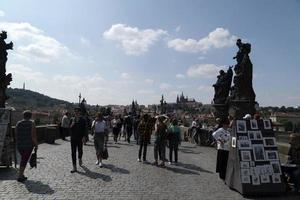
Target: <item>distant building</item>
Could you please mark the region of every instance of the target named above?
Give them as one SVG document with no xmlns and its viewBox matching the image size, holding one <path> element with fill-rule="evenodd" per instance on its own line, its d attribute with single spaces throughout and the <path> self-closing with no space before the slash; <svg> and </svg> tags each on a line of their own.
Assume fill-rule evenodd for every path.
<svg viewBox="0 0 300 200">
<path fill-rule="evenodd" d="M 300 123 L 300 113 L 289 113 L 279 112 L 275 112 L 271 114 L 270 118 L 272 121 L 273 122 L 281 123 L 285 121 L 289 121 L 293 123 L 293 124 L 297 124 Z"/>
<path fill-rule="evenodd" d="M 185 97 L 183 93 L 183 91 L 179 98 L 178 94 L 177 97 L 176 103 L 179 104 L 193 103 L 196 102 L 195 99 L 191 98 L 188 98 L 188 96 Z"/>
</svg>

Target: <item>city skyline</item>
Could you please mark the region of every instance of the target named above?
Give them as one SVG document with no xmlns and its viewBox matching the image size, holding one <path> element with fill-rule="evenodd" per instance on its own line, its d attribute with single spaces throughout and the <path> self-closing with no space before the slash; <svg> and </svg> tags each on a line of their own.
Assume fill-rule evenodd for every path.
<svg viewBox="0 0 300 200">
<path fill-rule="evenodd" d="M 253 45 L 250 55 L 253 65 L 253 82 L 257 102 L 263 106 L 300 106 L 299 69 L 300 58 L 297 54 L 300 50 L 300 43 L 298 39 L 300 31 L 300 15 L 297 11 L 300 7 L 300 3 L 294 0 L 286 2 L 280 1 L 239 1 L 235 0 L 227 1 L 140 1 L 134 0 L 125 2 L 120 0 L 108 1 L 60 1 L 42 2 L 35 0 L 29 0 L 25 2 L 12 0 L 0 2 L 0 30 L 8 31 L 8 41 L 14 41 L 14 50 L 8 53 L 7 71 L 13 74 L 12 87 L 22 88 L 25 81 L 26 88 L 56 98 L 77 103 L 79 92 L 91 104 L 105 105 L 110 104 L 129 105 L 134 98 L 140 104 L 157 104 L 163 93 L 167 102 L 175 102 L 178 95 L 182 93 L 202 103 L 210 103 L 213 98 L 213 85 L 220 69 L 226 69 L 236 63 L 232 58 L 238 50 L 235 44 L 237 37 Z"/>
</svg>

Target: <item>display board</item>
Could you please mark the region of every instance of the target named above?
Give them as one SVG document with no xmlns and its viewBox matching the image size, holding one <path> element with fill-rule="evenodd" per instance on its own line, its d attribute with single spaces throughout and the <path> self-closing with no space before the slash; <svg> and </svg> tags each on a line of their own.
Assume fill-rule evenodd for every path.
<svg viewBox="0 0 300 200">
<path fill-rule="evenodd" d="M 271 121 L 261 119 L 259 120 L 236 120 L 233 124 L 231 135 L 231 142 L 227 168 L 226 177 L 225 181 L 228 186 L 244 195 L 270 195 L 284 192 L 285 188 L 282 179 L 282 174 L 276 141 Z"/>
<path fill-rule="evenodd" d="M 0 109 L 0 165 L 1 163 L 3 164 L 1 161 L 6 160 L 4 161 L 8 160 L 3 157 L 7 158 L 7 154 L 11 152 L 10 149 L 10 140 L 11 142 L 10 134 L 8 130 L 10 123 L 10 110 L 3 108 Z M 4 164 L 7 165 L 5 162 Z"/>
</svg>

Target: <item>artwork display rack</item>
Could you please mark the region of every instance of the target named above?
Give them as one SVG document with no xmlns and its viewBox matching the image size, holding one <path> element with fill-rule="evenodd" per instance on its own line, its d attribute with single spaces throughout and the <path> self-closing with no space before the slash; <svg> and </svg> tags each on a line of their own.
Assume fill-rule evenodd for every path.
<svg viewBox="0 0 300 200">
<path fill-rule="evenodd" d="M 225 183 L 231 188 L 239 192 L 243 195 L 274 195 L 283 193 L 286 190 L 283 182 L 281 168 L 276 141 L 271 121 L 269 120 L 261 120 L 236 120 L 233 124 L 231 135 L 231 141 L 228 160 Z"/>
<path fill-rule="evenodd" d="M 1 108 L 0 109 L 0 166 L 10 167 L 12 164 L 13 157 L 16 158 L 16 155 L 15 144 L 13 141 L 11 126 L 11 112 L 9 109 Z"/>
</svg>

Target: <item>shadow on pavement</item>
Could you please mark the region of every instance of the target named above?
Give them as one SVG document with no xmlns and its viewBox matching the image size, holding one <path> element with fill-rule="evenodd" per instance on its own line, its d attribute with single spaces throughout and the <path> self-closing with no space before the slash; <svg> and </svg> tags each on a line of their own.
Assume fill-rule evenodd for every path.
<svg viewBox="0 0 300 200">
<path fill-rule="evenodd" d="M 186 174 L 197 175 L 201 175 L 197 172 L 186 169 L 178 168 L 169 167 L 167 166 L 164 168 L 175 173 L 182 174 Z"/>
<path fill-rule="evenodd" d="M 111 177 L 106 175 L 91 171 L 86 167 L 84 166 L 80 167 L 84 170 L 84 172 L 80 172 L 80 171 L 77 172 L 78 174 L 86 176 L 92 179 L 101 179 L 106 182 L 108 182 L 112 181 Z"/>
<path fill-rule="evenodd" d="M 185 146 L 181 145 L 180 147 L 185 148 L 190 148 L 188 149 L 192 148 L 196 148 L 196 146 Z"/>
<path fill-rule="evenodd" d="M 54 193 L 54 191 L 49 185 L 45 184 L 40 181 L 39 181 L 28 180 L 24 182 L 25 187 L 26 187 L 29 192 L 39 194 L 43 194 L 50 195 Z"/>
<path fill-rule="evenodd" d="M 118 143 L 118 145 L 133 146 L 135 146 L 133 144 L 123 143 Z"/>
<path fill-rule="evenodd" d="M 129 174 L 130 172 L 126 169 L 117 167 L 111 164 L 104 164 L 103 167 L 111 170 L 112 172 L 124 174 Z"/>
<path fill-rule="evenodd" d="M 196 152 L 192 150 L 188 149 L 180 149 L 177 151 L 183 152 L 181 153 L 194 154 L 199 154 L 203 152 Z"/>
<path fill-rule="evenodd" d="M 107 145 L 108 148 L 121 148 L 119 146 L 111 145 Z"/>
<path fill-rule="evenodd" d="M 213 174 L 215 173 L 210 171 L 209 171 L 202 168 L 196 165 L 192 164 L 179 163 L 176 165 L 190 170 L 192 170 L 202 172 Z"/>
<path fill-rule="evenodd" d="M 94 144 L 91 144 L 88 143 L 84 144 L 84 146 L 94 146 Z"/>
<path fill-rule="evenodd" d="M 16 180 L 16 175 L 17 177 L 18 170 L 14 168 L 0 168 L 0 180 Z"/>
</svg>

